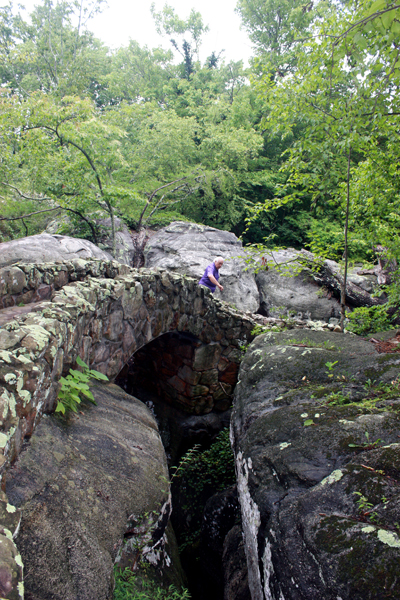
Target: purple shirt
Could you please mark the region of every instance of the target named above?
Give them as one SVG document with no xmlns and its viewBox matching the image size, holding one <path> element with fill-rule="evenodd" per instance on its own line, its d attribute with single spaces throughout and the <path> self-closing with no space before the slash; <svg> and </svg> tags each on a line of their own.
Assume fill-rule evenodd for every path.
<svg viewBox="0 0 400 600">
<path fill-rule="evenodd" d="M 207 266 L 203 275 L 199 282 L 199 285 L 203 285 L 207 287 L 213 292 L 214 292 L 216 288 L 216 284 L 215 286 L 211 281 L 210 282 L 209 275 L 213 275 L 218 282 L 219 276 L 219 272 L 215 265 L 215 263 L 214 262 Z"/>
</svg>

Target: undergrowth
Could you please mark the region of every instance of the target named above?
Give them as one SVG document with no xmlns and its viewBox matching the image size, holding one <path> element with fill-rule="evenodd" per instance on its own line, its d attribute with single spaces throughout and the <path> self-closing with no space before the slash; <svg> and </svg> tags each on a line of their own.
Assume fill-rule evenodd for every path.
<svg viewBox="0 0 400 600">
<path fill-rule="evenodd" d="M 179 467 L 172 476 L 172 483 L 176 490 L 175 505 L 179 503 L 180 512 L 191 518 L 182 519 L 186 524 L 184 529 L 176 532 L 178 536 L 180 545 L 180 551 L 199 540 L 203 510 L 206 502 L 213 494 L 224 490 L 235 482 L 234 458 L 229 439 L 229 430 L 225 429 L 218 434 L 215 441 L 209 449 L 195 453 L 190 451 L 183 458 Z"/>
<path fill-rule="evenodd" d="M 346 314 L 348 321 L 346 329 L 351 332 L 360 335 L 365 335 L 369 333 L 375 333 L 381 331 L 389 330 L 395 328 L 396 326 L 393 322 L 393 316 L 390 315 L 388 311 L 388 304 L 378 305 L 368 307 L 364 306 L 355 308 L 353 311 Z"/>
<path fill-rule="evenodd" d="M 127 567 L 123 570 L 117 567 L 114 569 L 115 585 L 113 600 L 190 600 L 191 597 L 187 589 L 180 591 L 172 584 L 168 588 L 164 589 L 149 581 L 140 578 Z"/>
</svg>

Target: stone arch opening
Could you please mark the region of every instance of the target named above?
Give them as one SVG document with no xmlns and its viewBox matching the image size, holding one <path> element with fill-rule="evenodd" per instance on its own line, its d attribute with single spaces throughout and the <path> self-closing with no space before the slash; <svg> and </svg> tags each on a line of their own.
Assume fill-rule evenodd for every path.
<svg viewBox="0 0 400 600">
<path fill-rule="evenodd" d="M 164 334 L 151 341 L 134 353 L 117 376 L 115 382 L 127 392 L 147 403 L 155 413 L 158 421 L 161 435 L 170 463 L 175 464 L 177 459 L 195 444 L 208 445 L 215 437 L 221 429 L 228 426 L 233 391 L 237 381 L 240 353 L 236 348 L 224 347 L 215 342 L 205 343 L 189 332 L 172 331 Z"/>
</svg>

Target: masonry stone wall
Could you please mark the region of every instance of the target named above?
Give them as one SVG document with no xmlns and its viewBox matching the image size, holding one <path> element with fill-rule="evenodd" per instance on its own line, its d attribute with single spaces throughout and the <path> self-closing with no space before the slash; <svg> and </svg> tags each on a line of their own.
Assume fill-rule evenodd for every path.
<svg viewBox="0 0 400 600">
<path fill-rule="evenodd" d="M 0 280 L 3 286 L 3 306 L 9 302 L 10 295 L 32 293 L 31 300 L 41 285 L 53 286 L 51 299 L 32 304 L 32 311 L 21 315 L 16 314 L 0 328 L 0 473 L 18 455 L 24 438 L 31 435 L 41 415 L 54 409 L 61 375 L 74 365 L 78 355 L 93 368 L 104 373 L 113 380 L 134 352 L 162 334 L 171 331 L 189 332 L 205 345 L 213 343 L 216 354 L 226 358 L 226 368 L 239 361 L 238 347 L 251 341 L 254 323 L 251 318 L 217 300 L 194 279 L 165 271 L 137 270 L 112 262 L 76 260 L 65 264 L 21 265 L 0 271 Z M 204 403 L 204 388 L 198 400 L 209 411 L 214 405 L 213 391 L 208 388 Z M 220 402 L 221 394 L 219 389 L 217 395 Z"/>
</svg>

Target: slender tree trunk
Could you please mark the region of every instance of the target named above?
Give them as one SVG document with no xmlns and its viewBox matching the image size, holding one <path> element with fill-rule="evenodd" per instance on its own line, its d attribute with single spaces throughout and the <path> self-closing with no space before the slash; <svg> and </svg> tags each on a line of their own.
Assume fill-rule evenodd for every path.
<svg viewBox="0 0 400 600">
<path fill-rule="evenodd" d="M 343 279 L 341 285 L 341 314 L 340 323 L 341 331 L 344 332 L 345 311 L 346 299 L 347 270 L 348 266 L 348 221 L 349 217 L 350 195 L 350 167 L 351 151 L 351 147 L 349 147 L 348 155 L 347 176 L 347 184 L 346 207 L 346 212 L 344 234 L 344 274 Z"/>
</svg>

